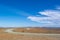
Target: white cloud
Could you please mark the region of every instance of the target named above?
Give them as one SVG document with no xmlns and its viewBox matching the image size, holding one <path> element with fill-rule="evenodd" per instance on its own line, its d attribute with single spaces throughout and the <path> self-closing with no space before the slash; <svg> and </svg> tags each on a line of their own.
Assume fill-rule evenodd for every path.
<svg viewBox="0 0 60 40">
<path fill-rule="evenodd" d="M 32 16 L 28 16 L 28 20 L 29 18 L 32 22 L 33 21 L 41 23 L 44 23 L 48 25 L 60 25 L 60 10 L 58 9 L 54 10 L 45 10 L 41 12 L 37 12 L 42 15 L 46 15 L 48 17 L 42 17 Z"/>
</svg>

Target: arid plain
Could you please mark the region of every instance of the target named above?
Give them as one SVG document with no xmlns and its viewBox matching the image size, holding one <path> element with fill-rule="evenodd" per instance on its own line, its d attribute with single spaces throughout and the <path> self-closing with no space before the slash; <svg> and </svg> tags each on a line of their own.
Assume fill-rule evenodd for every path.
<svg viewBox="0 0 60 40">
<path fill-rule="evenodd" d="M 41 28 L 0 28 L 0 40 L 60 40 L 60 34 L 59 36 L 60 33 L 60 29 L 53 29 Z M 29 34 L 31 35 L 18 34 L 10 33 L 4 31 L 8 29 L 15 29 L 12 31 L 16 32 L 29 33 L 35 33 L 40 34 L 38 33 L 47 34 L 59 34 L 57 35 L 33 35 Z"/>
</svg>

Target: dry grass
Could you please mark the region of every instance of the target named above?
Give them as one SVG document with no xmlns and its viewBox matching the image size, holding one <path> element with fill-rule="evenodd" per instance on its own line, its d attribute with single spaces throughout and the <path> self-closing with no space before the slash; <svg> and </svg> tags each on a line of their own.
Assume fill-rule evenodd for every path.
<svg viewBox="0 0 60 40">
<path fill-rule="evenodd" d="M 60 36 L 41 36 L 43 35 L 39 36 L 26 35 L 14 34 L 6 33 L 3 31 L 7 29 L 0 29 L 0 40 L 60 40 Z M 23 30 L 27 30 L 25 29 L 21 29 L 21 30 L 19 29 L 21 28 L 17 29 L 21 31 Z"/>
<path fill-rule="evenodd" d="M 49 37 L 51 36 L 35 36 L 29 35 L 31 36 L 27 35 L 23 35 L 15 34 L 4 33 L 0 33 L 0 40 L 60 40 L 60 37 L 57 38 L 56 36 L 52 37 L 53 36 Z"/>
<path fill-rule="evenodd" d="M 0 27 L 0 32 L 3 32 L 5 30 L 1 28 Z"/>
<path fill-rule="evenodd" d="M 59 33 L 60 35 L 60 29 L 53 29 L 41 28 L 30 28 L 29 30 L 26 28 L 17 28 L 14 30 L 12 31 L 19 32 L 25 32 L 36 33 Z"/>
</svg>

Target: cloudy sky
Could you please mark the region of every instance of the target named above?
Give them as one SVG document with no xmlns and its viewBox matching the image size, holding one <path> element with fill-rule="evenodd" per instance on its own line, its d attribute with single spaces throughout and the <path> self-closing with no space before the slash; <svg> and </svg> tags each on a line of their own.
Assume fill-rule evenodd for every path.
<svg viewBox="0 0 60 40">
<path fill-rule="evenodd" d="M 32 27 L 33 26 L 48 27 L 60 27 L 60 1 L 58 0 L 0 0 L 0 26 L 3 27 L 20 27 L 25 26 L 23 27 L 30 26 Z"/>
</svg>

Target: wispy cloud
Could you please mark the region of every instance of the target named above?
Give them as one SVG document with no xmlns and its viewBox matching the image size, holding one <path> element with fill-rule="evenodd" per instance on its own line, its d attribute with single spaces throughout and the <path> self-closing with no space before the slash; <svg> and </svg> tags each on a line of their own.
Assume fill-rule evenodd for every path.
<svg viewBox="0 0 60 40">
<path fill-rule="evenodd" d="M 42 15 L 46 15 L 48 17 L 43 17 L 31 16 L 26 17 L 31 20 L 32 21 L 33 21 L 46 24 L 49 25 L 60 25 L 60 7 L 57 7 L 56 10 L 46 10 L 39 12 L 38 13 Z"/>
</svg>

